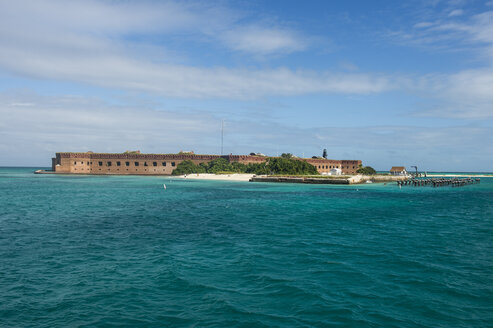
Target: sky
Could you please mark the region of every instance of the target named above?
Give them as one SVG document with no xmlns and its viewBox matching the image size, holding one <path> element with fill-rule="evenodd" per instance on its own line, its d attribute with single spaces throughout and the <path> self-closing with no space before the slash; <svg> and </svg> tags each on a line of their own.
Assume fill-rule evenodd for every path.
<svg viewBox="0 0 493 328">
<path fill-rule="evenodd" d="M 388 170 L 392 166 L 417 166 L 424 171 L 493 171 L 493 1 L 439 0 L 415 1 L 310 1 L 268 0 L 208 1 L 0 0 L 0 166 L 50 166 L 55 152 L 120 152 L 137 149 L 145 153 L 173 153 L 192 150 L 200 154 L 219 154 L 221 150 L 221 121 L 224 121 L 224 153 L 243 154 L 258 152 L 273 156 L 287 152 L 306 157 L 321 156 L 325 147 L 330 159 L 359 159 L 378 170 Z"/>
</svg>

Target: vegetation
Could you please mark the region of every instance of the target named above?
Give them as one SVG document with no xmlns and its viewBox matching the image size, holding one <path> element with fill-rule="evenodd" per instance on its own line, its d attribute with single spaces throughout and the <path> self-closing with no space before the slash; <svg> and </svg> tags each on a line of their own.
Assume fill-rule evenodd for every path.
<svg viewBox="0 0 493 328">
<path fill-rule="evenodd" d="M 236 173 L 241 173 L 246 172 L 247 166 L 241 163 L 236 162 L 230 163 L 224 158 L 219 158 L 207 163 L 201 163 L 197 165 L 190 160 L 185 160 L 177 165 L 176 169 L 173 171 L 173 175 L 181 175 L 195 173 L 212 173 L 216 174 L 225 172 Z"/>
<path fill-rule="evenodd" d="M 184 160 L 183 162 L 179 163 L 173 172 L 173 175 L 181 175 L 195 173 L 205 173 L 205 172 L 204 168 L 199 165 L 195 165 L 191 160 Z"/>
<path fill-rule="evenodd" d="M 186 160 L 177 165 L 176 169 L 173 171 L 173 175 L 180 175 L 196 173 L 211 173 L 218 174 L 226 172 L 235 173 L 251 173 L 259 175 L 273 175 L 277 174 L 288 175 L 318 175 L 317 169 L 312 165 L 305 161 L 292 159 L 285 157 L 279 158 L 269 158 L 264 162 L 256 164 L 251 163 L 247 165 L 236 162 L 229 163 L 225 158 L 219 158 L 207 163 L 202 163 L 198 165 L 194 164 L 191 160 Z"/>
<path fill-rule="evenodd" d="M 365 175 L 374 175 L 378 173 L 373 169 L 373 168 L 369 166 L 364 166 L 366 167 L 361 167 L 355 172 Z"/>
<path fill-rule="evenodd" d="M 266 172 L 265 174 L 280 174 L 303 175 L 318 175 L 317 169 L 312 165 L 302 160 L 298 160 L 286 158 L 270 158 L 265 165 L 264 168 Z"/>
</svg>

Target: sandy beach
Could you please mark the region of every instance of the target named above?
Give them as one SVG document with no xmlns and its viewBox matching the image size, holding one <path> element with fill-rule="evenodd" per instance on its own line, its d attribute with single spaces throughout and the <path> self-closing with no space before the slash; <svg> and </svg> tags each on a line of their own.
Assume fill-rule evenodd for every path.
<svg viewBox="0 0 493 328">
<path fill-rule="evenodd" d="M 186 175 L 176 176 L 178 178 L 184 179 L 207 180 L 239 181 L 249 181 L 255 174 L 221 174 L 201 173 L 199 174 L 190 174 Z M 356 184 L 363 183 L 368 180 L 375 182 L 391 182 L 400 180 L 404 180 L 408 177 L 400 176 L 372 176 L 354 175 L 344 178 L 349 180 L 349 184 Z M 473 175 L 459 174 L 428 174 L 427 177 L 470 177 L 474 178 L 479 177 L 492 177 L 491 175 L 471 174 Z"/>
<path fill-rule="evenodd" d="M 179 178 L 187 179 L 208 180 L 215 180 L 236 181 L 248 181 L 255 175 L 253 174 L 215 174 L 205 173 L 201 173 L 199 174 L 192 174 L 177 176 Z"/>
<path fill-rule="evenodd" d="M 176 176 L 178 178 L 184 179 L 207 180 L 239 181 L 248 181 L 256 175 L 252 174 L 219 174 L 201 173 L 199 174 L 192 174 Z M 389 182 L 406 179 L 405 177 L 399 176 L 373 176 L 355 175 L 351 176 L 340 177 L 339 181 L 340 180 L 348 180 L 350 185 L 351 184 L 365 183 L 368 180 L 375 182 Z M 336 176 L 333 180 L 338 180 Z"/>
</svg>

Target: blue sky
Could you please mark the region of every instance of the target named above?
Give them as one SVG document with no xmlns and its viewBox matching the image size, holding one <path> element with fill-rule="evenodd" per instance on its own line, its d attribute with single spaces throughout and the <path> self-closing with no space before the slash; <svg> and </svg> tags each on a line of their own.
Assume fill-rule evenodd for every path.
<svg viewBox="0 0 493 328">
<path fill-rule="evenodd" d="M 197 153 L 220 153 L 220 120 L 225 120 L 225 153 L 261 152 L 271 155 L 289 151 L 299 156 L 321 155 L 323 148 L 333 159 L 361 159 L 365 163 L 383 171 L 394 165 L 417 165 L 424 170 L 471 171 L 493 171 L 493 1 L 269 1 L 122 1 L 0 0 L 0 152 L 0 165 L 48 166 L 54 153 L 60 151 L 121 152 L 132 148 L 151 153 L 167 153 L 193 149 Z"/>
</svg>

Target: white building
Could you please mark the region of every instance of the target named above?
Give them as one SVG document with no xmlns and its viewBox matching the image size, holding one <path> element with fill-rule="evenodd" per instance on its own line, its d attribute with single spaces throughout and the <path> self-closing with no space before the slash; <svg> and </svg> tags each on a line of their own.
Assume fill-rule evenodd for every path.
<svg viewBox="0 0 493 328">
<path fill-rule="evenodd" d="M 405 168 L 400 166 L 396 167 L 395 166 L 390 169 L 390 171 L 391 175 L 402 176 L 404 176 L 408 174 Z"/>
<path fill-rule="evenodd" d="M 332 168 L 331 170 L 330 168 L 330 172 L 329 175 L 342 175 L 342 170 L 339 168 Z"/>
</svg>

